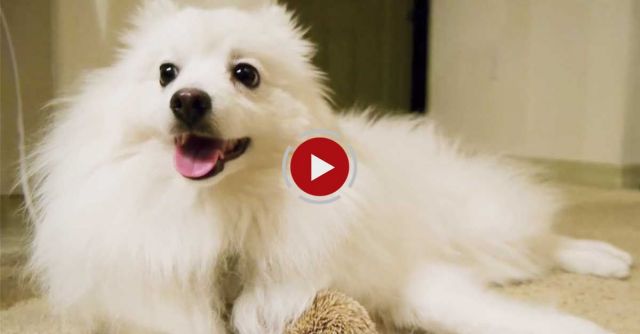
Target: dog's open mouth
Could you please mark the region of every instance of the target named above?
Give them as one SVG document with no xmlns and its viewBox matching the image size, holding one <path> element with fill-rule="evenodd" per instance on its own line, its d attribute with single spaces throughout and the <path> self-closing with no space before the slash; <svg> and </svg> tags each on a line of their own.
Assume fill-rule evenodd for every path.
<svg viewBox="0 0 640 334">
<path fill-rule="evenodd" d="M 200 180 L 215 176 L 224 169 L 224 164 L 239 157 L 245 152 L 249 145 L 251 140 L 247 137 L 236 139 L 224 139 L 202 136 L 189 133 L 183 133 L 175 137 L 175 166 L 178 172 L 183 176 L 190 179 Z"/>
</svg>

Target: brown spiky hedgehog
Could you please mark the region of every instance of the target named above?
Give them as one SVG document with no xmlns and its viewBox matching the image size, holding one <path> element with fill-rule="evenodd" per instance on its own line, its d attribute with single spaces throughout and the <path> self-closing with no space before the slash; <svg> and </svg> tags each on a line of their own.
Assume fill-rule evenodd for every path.
<svg viewBox="0 0 640 334">
<path fill-rule="evenodd" d="M 377 334 L 374 324 L 366 311 L 358 302 L 343 294 L 336 291 L 323 291 L 318 294 L 314 300 L 313 304 L 301 315 L 299 319 L 288 327 L 285 334 Z"/>
</svg>

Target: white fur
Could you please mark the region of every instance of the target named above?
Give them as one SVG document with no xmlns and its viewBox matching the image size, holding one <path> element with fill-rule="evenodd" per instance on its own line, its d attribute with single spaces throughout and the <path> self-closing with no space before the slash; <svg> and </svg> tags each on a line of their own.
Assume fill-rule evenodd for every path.
<svg viewBox="0 0 640 334">
<path fill-rule="evenodd" d="M 559 200 L 549 190 L 535 183 L 527 171 L 499 158 L 466 154 L 442 136 L 428 118 L 386 118 L 370 123 L 365 116 L 338 116 L 331 113 L 321 75 L 309 62 L 314 50 L 283 8 L 271 4 L 242 10 L 180 8 L 171 2 L 163 1 L 147 6 L 135 20 L 136 27 L 124 37 L 125 46 L 114 66 L 93 73 L 78 95 L 65 101 L 53 118 L 49 132 L 31 163 L 37 192 L 37 211 L 31 264 L 54 307 L 92 327 L 101 326 L 117 331 L 153 331 L 171 333 L 220 333 L 226 330 L 221 318 L 229 289 L 221 288 L 223 277 L 230 277 L 242 290 L 233 298 L 232 327 L 243 334 L 278 333 L 307 306 L 318 290 L 329 287 L 341 290 L 356 298 L 387 324 L 461 333 L 605 333 L 592 323 L 551 310 L 510 301 L 484 290 L 485 284 L 531 279 L 557 264 L 568 270 L 602 276 L 625 277 L 631 261 L 627 254 L 608 244 L 557 238 L 549 230 Z M 253 143 L 245 155 L 229 163 L 221 174 L 203 182 L 186 180 L 173 169 L 173 138 L 169 131 L 174 121 L 167 103 L 174 91 L 184 87 L 202 88 L 213 97 L 214 111 L 211 120 L 225 137 L 251 136 Z M 286 147 L 295 143 L 300 134 L 311 129 L 328 129 L 338 132 L 357 152 L 358 172 L 354 187 L 345 190 L 338 201 L 322 205 L 307 203 L 286 188 L 280 174 L 280 160 Z M 232 62 L 240 59 L 251 63 L 261 71 L 262 84 L 254 91 L 233 82 L 228 71 Z M 169 60 L 181 68 L 178 78 L 164 89 L 158 83 L 158 66 Z"/>
</svg>

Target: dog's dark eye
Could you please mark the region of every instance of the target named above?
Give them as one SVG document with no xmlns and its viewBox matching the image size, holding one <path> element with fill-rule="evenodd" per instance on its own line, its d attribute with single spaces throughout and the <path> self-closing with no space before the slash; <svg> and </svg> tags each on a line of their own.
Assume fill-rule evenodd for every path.
<svg viewBox="0 0 640 334">
<path fill-rule="evenodd" d="M 252 89 L 257 87 L 260 83 L 260 77 L 259 73 L 255 67 L 249 64 L 245 63 L 240 63 L 235 65 L 233 69 L 233 75 L 234 79 L 238 81 L 247 87 Z"/>
<path fill-rule="evenodd" d="M 159 69 L 160 73 L 160 85 L 163 87 L 167 86 L 168 84 L 174 80 L 178 75 L 179 70 L 178 69 L 174 64 L 169 63 L 165 63 L 161 65 Z"/>
</svg>

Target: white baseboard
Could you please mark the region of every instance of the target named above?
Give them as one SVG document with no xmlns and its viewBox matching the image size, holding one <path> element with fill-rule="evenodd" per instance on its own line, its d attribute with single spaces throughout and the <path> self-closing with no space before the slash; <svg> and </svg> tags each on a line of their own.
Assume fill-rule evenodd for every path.
<svg viewBox="0 0 640 334">
<path fill-rule="evenodd" d="M 552 180 L 561 182 L 610 188 L 619 188 L 640 189 L 640 165 L 635 164 L 623 166 L 611 164 L 577 161 L 545 159 L 529 158 L 524 158 L 524 160 L 542 168 L 546 172 L 543 174 Z"/>
</svg>

